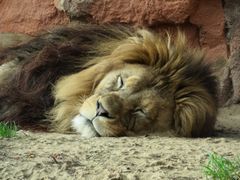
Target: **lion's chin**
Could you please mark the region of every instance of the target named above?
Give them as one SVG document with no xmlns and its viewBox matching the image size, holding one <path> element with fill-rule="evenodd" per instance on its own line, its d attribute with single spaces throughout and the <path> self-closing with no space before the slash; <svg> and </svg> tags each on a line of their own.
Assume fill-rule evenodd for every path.
<svg viewBox="0 0 240 180">
<path fill-rule="evenodd" d="M 77 133 L 81 134 L 81 137 L 88 138 L 94 137 L 98 137 L 99 135 L 97 131 L 95 129 L 93 125 L 90 120 L 83 116 L 81 116 L 80 114 L 76 116 L 72 119 L 72 129 L 76 131 Z"/>
</svg>

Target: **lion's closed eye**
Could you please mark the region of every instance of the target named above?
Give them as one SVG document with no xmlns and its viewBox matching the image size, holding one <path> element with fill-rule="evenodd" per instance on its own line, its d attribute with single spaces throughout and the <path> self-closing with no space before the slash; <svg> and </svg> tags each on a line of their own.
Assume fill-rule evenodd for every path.
<svg viewBox="0 0 240 180">
<path fill-rule="evenodd" d="M 141 116 L 146 117 L 146 112 L 141 108 L 136 108 L 133 112 L 134 115 L 138 115 Z"/>
<path fill-rule="evenodd" d="M 117 85 L 116 89 L 119 90 L 123 88 L 124 88 L 124 83 L 122 78 L 121 75 L 118 75 L 117 78 Z"/>
</svg>

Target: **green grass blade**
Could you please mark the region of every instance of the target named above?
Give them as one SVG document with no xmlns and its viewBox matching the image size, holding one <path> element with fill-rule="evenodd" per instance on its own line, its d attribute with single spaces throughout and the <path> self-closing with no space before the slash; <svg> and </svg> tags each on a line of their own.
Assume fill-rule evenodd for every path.
<svg viewBox="0 0 240 180">
<path fill-rule="evenodd" d="M 17 128 L 16 124 L 14 123 L 4 123 L 0 122 L 0 137 L 8 138 L 16 136 Z"/>
<path fill-rule="evenodd" d="M 217 153 L 213 153 L 209 155 L 209 159 L 207 165 L 204 166 L 203 169 L 204 174 L 211 179 L 222 180 L 226 180 L 231 179 L 235 180 L 236 179 L 240 179 L 240 157 L 236 158 L 238 159 L 232 160 L 232 161 L 221 156 L 216 154 Z"/>
</svg>

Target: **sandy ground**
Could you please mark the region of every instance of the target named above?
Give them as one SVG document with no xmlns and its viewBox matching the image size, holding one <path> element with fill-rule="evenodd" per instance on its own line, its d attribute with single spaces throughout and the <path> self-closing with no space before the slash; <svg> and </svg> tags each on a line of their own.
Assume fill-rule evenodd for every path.
<svg viewBox="0 0 240 180">
<path fill-rule="evenodd" d="M 206 179 L 202 171 L 202 167 L 207 161 L 209 152 L 215 152 L 230 158 L 240 154 L 240 106 L 232 106 L 234 107 L 221 109 L 216 127 L 218 136 L 209 138 L 199 138 L 195 139 L 152 136 L 142 137 L 102 138 L 83 139 L 76 135 L 67 135 L 52 133 L 34 133 L 26 131 L 20 131 L 17 137 L 9 139 L 4 138 L 0 139 L 0 179 L 55 179 L 59 180 L 78 179 L 100 179 L 109 179 L 113 180 L 122 179 L 128 179 L 132 180 L 143 179 L 174 179 L 179 180 L 184 179 Z"/>
</svg>

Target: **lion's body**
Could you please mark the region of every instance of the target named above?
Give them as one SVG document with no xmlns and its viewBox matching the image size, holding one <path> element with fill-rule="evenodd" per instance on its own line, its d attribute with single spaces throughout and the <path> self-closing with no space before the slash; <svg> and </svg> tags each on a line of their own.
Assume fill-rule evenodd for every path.
<svg viewBox="0 0 240 180">
<path fill-rule="evenodd" d="M 188 49 L 184 38 L 180 33 L 177 39 L 172 43 L 169 37 L 164 39 L 146 30 L 135 32 L 126 28 L 109 26 L 80 25 L 73 27 L 61 28 L 49 33 L 43 34 L 28 42 L 19 46 L 3 50 L 0 54 L 1 61 L 0 72 L 0 121 L 15 121 L 21 124 L 29 124 L 40 125 L 45 124 L 55 131 L 64 132 L 75 131 L 86 137 L 95 136 L 118 136 L 131 134 L 154 133 L 170 131 L 179 136 L 202 136 L 211 134 L 216 120 L 217 107 L 216 98 L 216 82 L 208 64 L 204 64 L 202 53 L 197 50 Z"/>
</svg>

